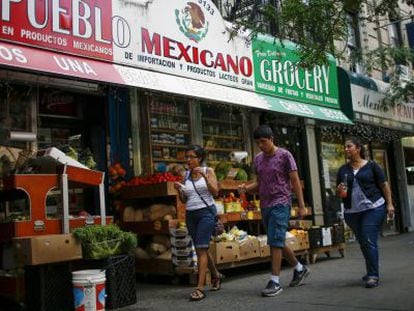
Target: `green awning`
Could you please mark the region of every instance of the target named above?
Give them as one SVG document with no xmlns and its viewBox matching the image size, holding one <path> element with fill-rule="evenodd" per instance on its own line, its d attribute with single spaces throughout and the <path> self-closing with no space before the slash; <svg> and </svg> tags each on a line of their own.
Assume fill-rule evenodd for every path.
<svg viewBox="0 0 414 311">
<path fill-rule="evenodd" d="M 274 97 L 258 94 L 269 106 L 269 110 L 275 111 L 277 112 L 291 114 L 303 117 L 308 118 L 318 119 L 327 121 L 340 123 L 353 124 L 353 123 L 341 110 L 332 108 L 324 107 L 316 105 L 302 103 L 288 100 L 276 97 Z"/>
</svg>

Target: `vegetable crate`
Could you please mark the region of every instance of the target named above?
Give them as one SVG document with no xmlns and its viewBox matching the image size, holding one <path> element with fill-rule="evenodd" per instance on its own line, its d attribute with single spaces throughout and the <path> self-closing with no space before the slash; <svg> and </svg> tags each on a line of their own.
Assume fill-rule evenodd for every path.
<svg viewBox="0 0 414 311">
<path fill-rule="evenodd" d="M 332 243 L 333 245 L 343 243 L 345 243 L 345 237 L 344 230 L 344 226 L 340 224 L 336 224 L 332 226 Z"/>
<path fill-rule="evenodd" d="M 328 246 L 332 245 L 331 228 L 332 227 L 313 227 L 308 229 L 309 243 L 310 248 L 316 248 Z"/>
<path fill-rule="evenodd" d="M 68 262 L 60 263 L 32 266 L 25 266 L 25 274 L 26 310 L 33 311 L 54 311 L 58 310 L 63 311 L 70 311 L 74 310 L 71 264 Z"/>
</svg>

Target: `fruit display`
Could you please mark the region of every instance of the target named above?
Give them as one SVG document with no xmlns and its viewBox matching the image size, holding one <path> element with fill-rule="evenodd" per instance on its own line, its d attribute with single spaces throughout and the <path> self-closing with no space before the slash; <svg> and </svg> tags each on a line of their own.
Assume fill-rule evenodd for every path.
<svg viewBox="0 0 414 311">
<path fill-rule="evenodd" d="M 234 164 L 222 160 L 222 161 L 218 162 L 218 164 L 214 168 L 217 179 L 219 181 L 225 180 L 229 175 L 230 171 L 235 170 L 236 170 L 236 174 L 235 172 L 234 177 L 235 180 L 246 181 L 249 179 L 248 170 L 250 169 L 246 166 L 240 167 L 240 165 L 238 164 Z"/>
<path fill-rule="evenodd" d="M 126 184 L 125 175 L 126 177 L 126 171 L 124 167 L 118 162 L 117 162 L 113 164 L 108 168 L 108 172 L 110 179 L 109 193 L 114 194 L 118 193 L 122 186 Z"/>
<path fill-rule="evenodd" d="M 140 176 L 136 176 L 132 177 L 129 181 L 126 182 L 126 185 L 131 185 L 135 186 L 153 184 L 161 183 L 165 182 L 169 182 L 181 181 L 182 177 L 181 175 L 175 175 L 171 172 L 166 172 L 162 173 L 155 173 L 150 175 Z"/>
</svg>

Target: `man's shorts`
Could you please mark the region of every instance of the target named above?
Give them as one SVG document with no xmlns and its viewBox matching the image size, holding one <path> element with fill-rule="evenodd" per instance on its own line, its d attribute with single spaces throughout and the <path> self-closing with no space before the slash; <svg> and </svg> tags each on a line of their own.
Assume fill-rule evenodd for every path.
<svg viewBox="0 0 414 311">
<path fill-rule="evenodd" d="M 286 204 L 278 204 L 274 206 L 261 209 L 262 219 L 265 229 L 267 233 L 267 244 L 272 247 L 276 247 L 283 248 L 285 245 L 285 240 L 286 232 L 288 228 L 288 222 L 289 224 L 291 206 Z"/>
</svg>

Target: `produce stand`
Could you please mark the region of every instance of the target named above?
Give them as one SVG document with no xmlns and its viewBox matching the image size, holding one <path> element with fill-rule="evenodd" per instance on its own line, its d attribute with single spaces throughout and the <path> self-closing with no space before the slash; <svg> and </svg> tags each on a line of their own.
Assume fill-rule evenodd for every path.
<svg viewBox="0 0 414 311">
<path fill-rule="evenodd" d="M 125 206 L 132 206 L 135 211 L 142 209 L 148 204 L 155 204 L 167 201 L 176 207 L 176 218 L 167 220 L 158 219 L 135 221 L 122 219 L 120 225 L 122 229 L 136 233 L 141 241 L 161 235 L 170 239 L 171 243 L 170 255 L 159 258 L 155 256 L 148 258 L 136 258 L 136 272 L 146 275 L 152 274 L 156 275 L 179 276 L 187 275 L 192 279 L 196 279 L 197 271 L 197 266 L 191 257 L 193 252 L 187 242 L 175 245 L 176 241 L 187 241 L 186 234 L 175 234 L 181 229 L 175 229 L 185 220 L 185 207 L 178 198 L 178 194 L 174 187 L 174 182 L 163 182 L 161 183 L 123 186 L 120 191 L 120 198 L 122 202 L 121 215 L 125 212 Z M 270 261 L 270 249 L 267 245 L 260 243 L 259 236 L 264 234 L 260 209 L 244 210 L 235 212 L 228 212 L 218 215 L 228 232 L 234 226 L 242 226 L 253 236 L 249 239 L 231 242 L 212 242 L 210 249 L 218 269 L 228 269 L 263 263 Z M 287 243 L 297 257 L 302 258 L 305 263 L 313 262 L 310 256 L 315 254 L 309 243 L 308 230 L 312 225 L 312 220 L 298 220 L 293 217 L 290 223 L 290 231 L 297 235 L 287 238 Z M 238 186 L 249 181 L 224 180 L 219 182 L 220 194 L 237 193 Z M 225 245 L 232 245 L 229 250 Z M 180 252 L 185 255 L 179 257 Z"/>
<path fill-rule="evenodd" d="M 61 276 L 57 274 L 51 274 L 44 272 L 56 267 L 70 276 L 70 260 L 81 259 L 80 245 L 74 245 L 73 239 L 69 233 L 71 229 L 92 224 L 100 224 L 104 225 L 112 222 L 112 217 L 106 216 L 105 211 L 104 188 L 104 173 L 70 165 L 57 165 L 55 174 L 14 174 L 3 178 L 3 187 L 0 191 L 0 200 L 5 203 L 6 208 L 5 213 L 14 212 L 9 210 L 7 202 L 18 200 L 25 200 L 25 209 L 22 217 L 6 219 L 0 224 L 0 247 L 4 250 L 9 250 L 10 264 L 8 268 L 2 268 L 13 271 L 0 278 L 0 297 L 10 297 L 16 301 L 30 303 L 37 306 L 44 305 L 55 300 L 46 297 L 51 294 L 45 284 L 46 278 L 49 285 L 54 284 L 51 288 L 56 290 L 54 297 L 68 296 L 56 289 L 63 288 L 58 282 L 62 282 Z M 69 188 L 99 187 L 100 211 L 100 216 L 83 216 L 75 217 L 69 216 Z M 62 214 L 58 217 L 53 217 L 47 214 L 47 197 L 53 189 L 60 190 L 62 205 Z M 28 292 L 37 289 L 39 294 L 35 301 L 30 300 L 32 293 Z M 66 285 L 72 287 L 70 279 Z"/>
<path fill-rule="evenodd" d="M 16 199 L 18 191 L 23 191 L 26 195 L 29 202 L 30 219 L 26 220 L 5 222 L 0 224 L 0 242 L 5 242 L 10 241 L 14 237 L 30 236 L 34 235 L 51 234 L 69 233 L 70 229 L 90 223 L 100 223 L 104 226 L 107 221 L 111 221 L 110 216 L 107 220 L 105 213 L 105 203 L 103 190 L 103 183 L 104 173 L 65 165 L 58 168 L 61 173 L 55 174 L 18 174 L 5 177 L 3 180 L 4 187 L 0 192 L 1 197 L 6 199 L 12 198 L 14 193 Z M 86 217 L 73 218 L 69 218 L 68 195 L 69 186 L 83 187 L 92 186 L 98 186 L 100 191 L 100 217 L 84 218 Z M 62 219 L 51 219 L 46 216 L 46 198 L 50 190 L 60 188 L 62 193 L 63 211 Z"/>
</svg>

